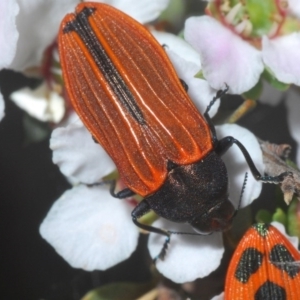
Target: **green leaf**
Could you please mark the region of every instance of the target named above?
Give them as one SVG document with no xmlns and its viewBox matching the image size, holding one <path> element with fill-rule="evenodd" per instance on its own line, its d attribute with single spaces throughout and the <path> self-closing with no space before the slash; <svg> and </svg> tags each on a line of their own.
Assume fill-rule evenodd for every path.
<svg viewBox="0 0 300 300">
<path fill-rule="evenodd" d="M 289 34 L 293 32 L 297 32 L 300 31 L 300 23 L 298 18 L 291 16 L 286 16 L 285 20 L 282 27 L 281 28 L 281 35 L 284 35 Z"/>
<path fill-rule="evenodd" d="M 272 16 L 278 13 L 275 1 L 273 0 L 246 0 L 245 4 L 249 19 L 253 26 L 253 36 L 261 37 L 263 35 L 269 33 L 274 23 Z"/>
<path fill-rule="evenodd" d="M 253 88 L 243 94 L 243 97 L 246 99 L 254 99 L 254 100 L 259 98 L 262 92 L 263 88 L 262 80 L 260 79 Z"/>
<path fill-rule="evenodd" d="M 287 230 L 289 234 L 293 236 L 298 236 L 300 239 L 300 221 L 299 217 L 300 203 L 299 201 L 295 196 L 288 208 L 287 216 L 288 220 L 287 225 Z"/>
<path fill-rule="evenodd" d="M 277 208 L 275 212 L 272 217 L 272 221 L 276 221 L 282 224 L 286 227 L 287 223 L 287 218 L 286 214 L 281 208 Z"/>
<path fill-rule="evenodd" d="M 185 15 L 186 6 L 183 0 L 171 0 L 169 3 L 169 4 L 165 10 L 161 13 L 159 17 L 159 21 L 165 21 L 171 24 L 175 24 L 172 26 L 176 25 L 177 22 L 183 19 L 184 13 Z"/>
<path fill-rule="evenodd" d="M 193 77 L 201 79 L 205 79 L 203 73 L 203 71 L 201 70 Z"/>
<path fill-rule="evenodd" d="M 270 223 L 272 220 L 272 214 L 268 211 L 264 209 L 262 209 L 258 211 L 255 217 L 255 221 L 258 223 Z"/>
<path fill-rule="evenodd" d="M 151 224 L 159 218 L 159 216 L 153 211 L 151 211 L 141 217 L 139 220 L 142 224 L 149 225 L 153 225 Z"/>
<path fill-rule="evenodd" d="M 103 176 L 103 181 L 117 180 L 115 179 L 119 178 L 119 174 L 117 170 L 114 170 L 114 171 L 104 177 Z"/>
<path fill-rule="evenodd" d="M 300 171 L 299 170 L 299 169 L 296 163 L 289 159 L 285 159 L 287 160 L 285 161 L 288 166 L 290 166 L 296 170 Z"/>
<path fill-rule="evenodd" d="M 267 67 L 265 67 L 264 72 L 263 70 L 262 76 L 267 82 L 275 88 L 280 91 L 284 91 L 288 89 L 290 85 L 288 84 L 283 83 L 278 80 L 277 79 L 271 70 Z"/>
</svg>

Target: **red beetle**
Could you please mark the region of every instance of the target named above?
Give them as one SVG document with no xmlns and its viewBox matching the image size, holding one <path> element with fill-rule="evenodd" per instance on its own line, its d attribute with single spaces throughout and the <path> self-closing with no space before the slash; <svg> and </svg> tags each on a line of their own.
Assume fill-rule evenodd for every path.
<svg viewBox="0 0 300 300">
<path fill-rule="evenodd" d="M 189 223 L 199 234 L 228 229 L 236 210 L 228 198 L 228 179 L 226 167 L 220 156 L 234 143 L 240 148 L 255 178 L 262 181 L 280 182 L 285 174 L 275 177 L 262 177 L 254 165 L 250 156 L 244 146 L 232 137 L 226 137 L 219 141 L 208 113 L 215 100 L 223 94 L 218 94 L 209 105 L 203 117 L 193 104 L 186 91 L 187 87 L 178 77 L 163 48 L 145 27 L 127 15 L 109 5 L 97 3 L 80 3 L 76 9 L 76 13 L 67 15 L 62 22 L 59 35 L 59 49 L 65 85 L 74 108 L 87 128 L 112 158 L 118 169 L 121 178 L 128 188 L 115 194 L 113 186 L 112 194 L 120 199 L 135 194 L 145 197 L 135 208 L 132 213 L 133 222 L 141 228 L 167 236 L 166 245 L 160 254 L 162 258 L 171 232 L 139 223 L 137 219 L 152 209 L 160 216 L 172 221 Z"/>
<path fill-rule="evenodd" d="M 299 252 L 283 234 L 273 226 L 268 224 L 259 223 L 254 225 L 247 231 L 237 247 L 231 261 L 227 272 L 225 288 L 225 299 L 243 300 L 246 299 L 256 299 L 260 300 L 269 299 L 285 299 L 289 300 L 300 299 L 300 270 L 299 266 L 300 256 Z"/>
</svg>

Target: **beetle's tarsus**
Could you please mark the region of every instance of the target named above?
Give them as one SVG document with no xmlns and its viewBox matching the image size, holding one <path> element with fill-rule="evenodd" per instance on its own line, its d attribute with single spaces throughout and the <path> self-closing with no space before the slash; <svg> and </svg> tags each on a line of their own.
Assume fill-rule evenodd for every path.
<svg viewBox="0 0 300 300">
<path fill-rule="evenodd" d="M 284 179 L 289 176 L 293 176 L 293 173 L 291 172 L 284 172 L 276 176 L 262 176 L 262 177 L 257 180 L 259 180 L 265 183 L 269 183 L 278 184 L 282 182 L 283 182 Z"/>
<path fill-rule="evenodd" d="M 171 235 L 167 236 L 163 246 L 159 254 L 153 259 L 153 263 L 156 264 L 157 260 L 159 259 L 163 261 L 164 261 L 164 259 L 166 255 L 170 241 L 170 236 Z M 168 233 L 170 234 L 169 231 Z"/>
</svg>

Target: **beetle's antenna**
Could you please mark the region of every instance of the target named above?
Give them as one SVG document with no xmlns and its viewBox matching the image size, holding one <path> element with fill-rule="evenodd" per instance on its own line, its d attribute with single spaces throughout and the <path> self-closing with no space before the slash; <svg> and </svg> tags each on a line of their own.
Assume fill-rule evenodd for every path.
<svg viewBox="0 0 300 300">
<path fill-rule="evenodd" d="M 168 231 L 166 232 L 170 235 L 168 236 L 167 236 L 163 246 L 159 254 L 153 259 L 153 263 L 155 264 L 158 259 L 164 260 L 164 259 L 166 255 L 171 238 L 172 233 L 173 234 L 182 235 L 186 235 L 203 236 L 209 235 L 212 233 L 205 234 L 189 232 L 182 232 L 172 231 Z"/>
<path fill-rule="evenodd" d="M 107 184 L 111 185 L 113 181 L 114 180 L 110 180 L 108 181 L 101 181 L 93 183 L 89 184 L 91 183 L 89 183 L 80 182 L 80 184 L 83 184 L 87 186 L 87 187 L 102 186 L 106 186 Z"/>
<path fill-rule="evenodd" d="M 245 190 L 248 176 L 248 174 L 246 171 L 244 178 L 243 185 L 241 191 L 238 205 L 232 218 L 234 218 L 235 217 L 237 213 L 240 208 L 243 195 L 244 191 Z"/>
<path fill-rule="evenodd" d="M 185 232 L 169 231 L 168 229 L 167 233 L 170 234 L 167 236 L 163 246 L 159 254 L 153 259 L 153 263 L 155 264 L 158 259 L 164 260 L 164 259 L 166 255 L 171 238 L 172 233 L 173 234 L 182 235 L 189 235 L 200 236 L 209 235 L 212 233 L 206 234 L 197 233 L 189 232 Z"/>
<path fill-rule="evenodd" d="M 216 95 L 211 101 L 207 107 L 205 112 L 204 115 L 208 115 L 208 111 L 209 112 L 211 108 L 217 100 L 221 98 L 228 92 L 229 88 L 229 87 L 225 82 L 225 89 L 217 91 L 217 94 Z"/>
<path fill-rule="evenodd" d="M 163 261 L 166 255 L 167 250 L 170 242 L 170 236 L 171 235 L 167 236 L 163 246 L 159 254 L 153 259 L 153 263 L 155 264 L 158 259 L 161 259 Z"/>
</svg>

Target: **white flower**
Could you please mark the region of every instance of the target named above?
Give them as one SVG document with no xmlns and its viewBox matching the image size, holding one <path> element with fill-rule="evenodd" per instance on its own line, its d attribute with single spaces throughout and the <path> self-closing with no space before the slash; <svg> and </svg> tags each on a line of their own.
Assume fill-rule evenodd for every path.
<svg viewBox="0 0 300 300">
<path fill-rule="evenodd" d="M 239 24 L 235 25 L 234 21 L 240 10 L 242 14 L 243 10 L 243 6 L 239 3 L 230 10 L 227 15 L 221 16 L 223 23 L 227 22 L 227 26 L 210 16 L 192 17 L 188 19 L 185 24 L 184 35 L 185 39 L 198 51 L 200 56 L 203 70 L 203 74 L 213 88 L 219 89 L 223 86 L 225 81 L 229 85 L 231 93 L 241 94 L 249 90 L 256 85 L 264 69 L 269 68 L 276 78 L 280 81 L 287 84 L 300 84 L 300 68 L 298 67 L 300 60 L 299 50 L 300 42 L 300 37 L 298 32 L 293 32 L 283 35 L 275 35 L 270 32 L 269 36 L 262 34 L 260 40 L 256 35 L 252 42 L 251 37 L 245 38 L 243 30 L 247 30 L 251 31 L 253 24 L 245 18 Z M 274 28 L 280 25 L 274 23 Z"/>
<path fill-rule="evenodd" d="M 89 0 L 85 0 L 85 2 L 97 2 L 106 3 L 117 8 L 135 19 L 141 23 L 145 24 L 156 19 L 161 13 L 169 4 L 169 0 L 154 0 L 150 1 L 148 0 L 144 1 L 128 0 L 95 0 L 91 1 Z"/>
<path fill-rule="evenodd" d="M 100 181 L 105 176 L 111 173 L 116 167 L 110 158 L 99 144 L 98 144 L 93 140 L 91 135 L 77 117 L 76 122 L 70 124 L 66 127 L 61 127 L 54 130 L 51 137 L 50 146 L 53 152 L 53 162 L 59 166 L 62 173 L 73 180 L 73 182 L 79 182 L 87 184 L 92 184 Z"/>
<path fill-rule="evenodd" d="M 274 39 L 270 39 L 266 37 L 263 37 L 262 44 L 262 50 L 263 60 L 266 66 L 268 66 L 276 76 L 277 79 L 282 82 L 288 84 L 292 83 L 296 85 L 300 85 L 300 70 L 299 66 L 300 60 L 300 53 L 298 50 L 300 47 L 300 32 L 296 32 L 285 36 L 278 37 Z"/>
<path fill-rule="evenodd" d="M 15 0 L 9 1 L 1 1 L 0 6 L 0 41 L 1 49 L 0 66 L 0 70 L 4 68 L 8 68 L 14 58 L 16 51 L 17 42 L 19 35 L 16 26 L 15 19 L 19 11 L 19 6 Z M 0 89 L 0 122 L 4 115 L 5 106 L 4 102 L 3 97 Z"/>
<path fill-rule="evenodd" d="M 257 82 L 264 67 L 260 52 L 252 46 L 244 41 L 220 23 L 211 17 L 206 16 L 200 17 L 192 17 L 188 19 L 185 24 L 184 35 L 185 39 L 199 52 L 203 70 L 203 74 L 213 88 L 217 89 L 221 89 L 225 82 L 230 88 L 230 92 L 240 94 L 252 88 Z"/>
<path fill-rule="evenodd" d="M 55 0 L 51 1 L 37 0 L 19 0 L 15 1 L 2 1 L 0 5 L 1 22 L 0 27 L 0 41 L 2 46 L 1 51 L 0 68 L 7 68 L 23 72 L 30 68 L 41 68 L 42 59 L 45 49 L 51 45 L 55 40 L 61 19 L 67 12 L 71 11 L 78 2 L 78 0 Z M 29 96 L 29 89 L 25 90 L 24 96 L 21 91 L 18 92 L 16 103 L 22 108 L 32 115 L 43 121 L 56 121 L 61 118 L 63 113 L 61 108 L 63 106 L 54 104 L 55 100 L 49 101 L 45 94 L 41 101 L 36 102 L 37 106 L 28 105 L 37 99 L 33 96 L 31 100 Z M 4 105 L 0 104 L 1 110 L 4 111 Z M 0 96 L 0 101 L 2 104 L 2 99 Z M 55 111 L 50 112 L 53 108 Z M 0 115 L 4 116 L 1 111 Z"/>
<path fill-rule="evenodd" d="M 296 162 L 299 167 L 300 165 L 300 132 L 299 127 L 300 129 L 300 120 L 299 116 L 300 108 L 299 94 L 297 91 L 291 90 L 287 93 L 286 101 L 287 113 L 288 117 L 287 120 L 289 128 L 291 135 L 297 143 L 298 144 L 297 151 Z"/>
<path fill-rule="evenodd" d="M 64 115 L 65 111 L 65 106 L 64 99 L 58 93 L 53 90 L 50 90 L 45 82 L 44 82 L 35 89 L 24 88 L 14 92 L 11 94 L 11 98 L 16 105 L 25 110 L 28 114 L 37 119 L 41 121 L 59 123 L 62 119 Z"/>
<path fill-rule="evenodd" d="M 222 233 L 216 232 L 210 235 L 202 235 L 197 236 L 193 235 L 177 234 L 172 235 L 166 256 L 164 260 L 157 260 L 156 265 L 157 269 L 166 277 L 177 283 L 183 283 L 193 281 L 198 278 L 203 278 L 219 267 L 224 251 Z M 195 233 L 192 229 L 190 225 L 180 224 L 161 219 L 153 223 L 153 226 L 170 230 L 180 233 Z M 154 233 L 151 233 L 149 238 L 148 245 L 151 257 L 153 258 L 157 256 L 161 249 L 165 239 L 165 237 Z"/>
<path fill-rule="evenodd" d="M 8 1 L 1 1 L 0 6 L 0 37 L 1 51 L 0 66 L 0 70 L 4 68 L 8 68 L 14 58 L 16 52 L 16 48 L 19 35 L 16 25 L 15 19 L 19 12 L 19 6 L 17 1 L 12 0 Z"/>
<path fill-rule="evenodd" d="M 188 93 L 200 112 L 204 113 L 208 105 L 215 95 L 217 91 L 209 86 L 208 81 L 195 77 L 202 69 L 201 62 L 198 53 L 187 43 L 182 39 L 174 35 L 173 34 L 155 31 L 151 32 L 161 45 L 165 45 L 165 49 L 180 79 L 184 80 L 188 85 Z M 209 114 L 212 118 L 215 115 L 219 107 L 219 99 L 212 108 Z M 224 89 L 224 83 L 222 87 Z"/>
<path fill-rule="evenodd" d="M 288 0 L 288 7 L 289 11 L 297 17 L 300 18 L 300 2 L 297 0 Z"/>
<path fill-rule="evenodd" d="M 244 207 L 248 205 L 259 196 L 262 188 L 262 183 L 255 180 L 251 173 L 248 165 L 242 153 L 236 145 L 234 145 L 224 154 L 223 158 L 229 174 L 230 189 L 229 192 L 230 199 L 237 208 L 245 173 L 248 172 L 249 174 L 243 196 L 241 207 Z M 220 126 L 216 126 L 218 138 L 220 139 L 226 136 L 232 136 L 243 144 L 249 153 L 259 172 L 263 175 L 264 173 L 264 167 L 261 149 L 255 136 L 248 130 L 236 124 L 227 124 Z"/>
<path fill-rule="evenodd" d="M 106 189 L 102 187 L 87 187 L 82 185 L 73 188 L 62 195 L 55 203 L 52 207 L 41 225 L 40 230 L 41 235 L 52 245 L 59 254 L 67 260 L 72 267 L 81 268 L 88 271 L 99 270 L 105 270 L 129 257 L 135 249 L 137 245 L 138 235 L 138 231 L 128 216 L 130 215 L 130 207 L 124 202 L 110 196 Z"/>
<path fill-rule="evenodd" d="M 13 61 L 8 67 L 17 71 L 23 71 L 28 68 L 37 67 L 41 65 L 43 54 L 46 48 L 50 46 L 54 42 L 57 35 L 60 23 L 65 14 L 72 11 L 79 1 L 77 0 L 54 0 L 50 1 L 38 0 L 18 0 L 18 2 L 20 9 L 19 13 L 16 19 L 17 29 L 19 33 L 19 37 L 16 54 Z"/>
</svg>

